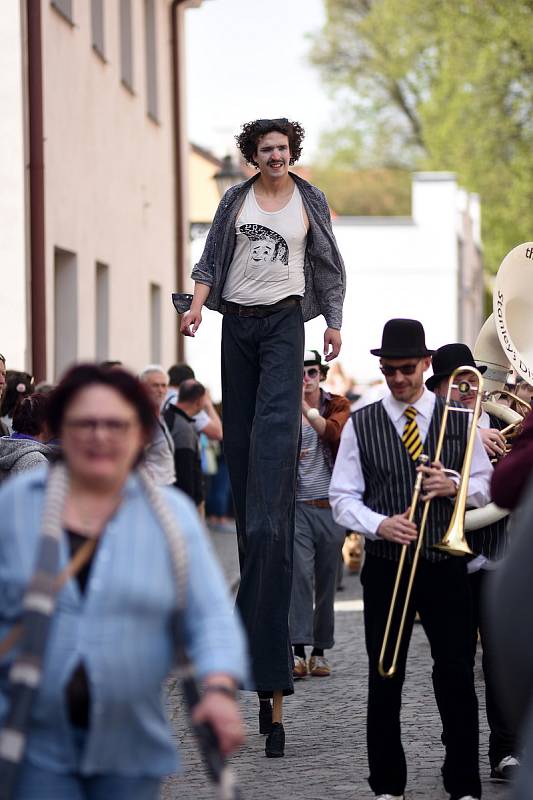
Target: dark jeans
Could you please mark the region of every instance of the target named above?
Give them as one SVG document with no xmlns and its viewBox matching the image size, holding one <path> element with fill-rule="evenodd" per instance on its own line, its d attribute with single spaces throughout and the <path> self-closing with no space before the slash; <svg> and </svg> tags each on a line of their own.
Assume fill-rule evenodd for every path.
<svg viewBox="0 0 533 800">
<path fill-rule="evenodd" d="M 241 575 L 237 602 L 248 636 L 256 690 L 264 692 L 278 691 L 293 692 L 292 655 L 289 641 L 288 618 L 291 592 L 295 494 L 300 432 L 304 337 L 303 320 L 300 305 L 283 308 L 266 318 L 243 317 L 225 314 L 222 330 L 222 376 L 224 447 L 235 506 Z"/>
<path fill-rule="evenodd" d="M 32 765 L 26 757 L 21 765 L 13 800 L 158 800 L 160 795 L 161 779 L 145 776 L 134 777 L 110 774 L 82 775 L 78 773 L 59 773 L 41 766 Z M 87 731 L 72 727 L 71 745 L 78 752 L 80 760 L 82 751 L 86 748 Z"/>
<path fill-rule="evenodd" d="M 478 707 L 474 686 L 471 638 L 471 597 L 464 559 L 452 558 L 435 563 L 420 559 L 408 612 L 397 672 L 394 677 L 386 679 L 379 676 L 378 663 L 398 563 L 367 554 L 361 576 L 363 588 L 366 647 L 369 659 L 369 687 L 367 721 L 367 738 L 370 773 L 369 783 L 375 794 L 386 793 L 400 795 L 404 792 L 407 776 L 405 756 L 401 741 L 400 718 L 401 698 L 408 647 L 416 610 L 419 615 L 430 644 L 433 661 L 433 687 L 443 726 L 443 738 L 447 743 L 443 772 L 444 787 L 454 800 L 468 794 L 481 798 L 478 756 Z M 394 627 L 389 642 L 395 642 Z"/>
<path fill-rule="evenodd" d="M 229 480 L 228 470 L 224 454 L 222 452 L 217 459 L 218 468 L 216 474 L 210 476 L 209 486 L 206 498 L 206 512 L 207 516 L 223 517 L 227 516 L 231 503 L 231 492 Z"/>
<path fill-rule="evenodd" d="M 518 752 L 515 733 L 510 730 L 506 720 L 498 692 L 498 687 L 495 679 L 490 637 L 487 633 L 487 623 L 482 612 L 482 597 L 486 587 L 487 578 L 490 582 L 490 575 L 484 570 L 479 570 L 469 575 L 469 581 L 472 593 L 473 613 L 472 642 L 472 656 L 475 661 L 478 629 L 482 647 L 482 665 L 485 683 L 486 712 L 490 730 L 489 743 L 489 760 L 492 767 L 496 767 L 505 756 L 514 755 Z"/>
</svg>

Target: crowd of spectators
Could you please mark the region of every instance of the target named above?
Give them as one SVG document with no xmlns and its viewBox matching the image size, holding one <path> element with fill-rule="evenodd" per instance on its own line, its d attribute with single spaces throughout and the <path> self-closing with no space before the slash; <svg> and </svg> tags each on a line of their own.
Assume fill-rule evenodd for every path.
<svg viewBox="0 0 533 800">
<path fill-rule="evenodd" d="M 206 513 L 213 527 L 232 529 L 231 520 L 233 513 L 228 474 L 223 454 L 221 408 L 214 405 L 208 389 L 195 379 L 194 371 L 188 364 L 180 363 L 171 366 L 168 370 L 157 364 L 147 365 L 138 376 L 150 399 L 154 413 L 154 433 L 143 454 L 144 466 L 156 484 L 176 486 L 191 498 L 203 517 Z M 60 453 L 60 443 L 53 440 L 46 422 L 49 395 L 54 386 L 45 382 L 35 385 L 33 377 L 27 372 L 7 368 L 4 356 L 0 355 L 0 482 L 14 474 L 56 459 Z M 105 370 L 122 369 L 122 361 L 113 360 L 99 364 Z"/>
</svg>

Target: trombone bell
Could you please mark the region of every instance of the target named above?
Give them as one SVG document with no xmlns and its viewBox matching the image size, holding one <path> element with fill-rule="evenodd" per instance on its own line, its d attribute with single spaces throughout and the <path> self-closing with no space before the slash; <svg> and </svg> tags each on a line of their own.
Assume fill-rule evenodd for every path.
<svg viewBox="0 0 533 800">
<path fill-rule="evenodd" d="M 434 545 L 433 548 L 454 556 L 474 555 L 465 538 L 464 527 L 464 514 L 463 517 L 455 519 L 452 516 L 452 521 L 446 533 L 440 542 Z"/>
<path fill-rule="evenodd" d="M 476 376 L 478 383 L 474 388 L 476 392 L 475 406 L 472 412 L 472 417 L 459 484 L 456 496 L 451 520 L 447 531 L 441 541 L 432 547 L 452 556 L 475 555 L 466 541 L 464 523 L 469 480 L 477 427 L 477 422 L 480 413 L 483 388 L 483 379 L 481 374 L 478 370 L 464 366 L 456 368 L 450 377 L 446 402 L 447 411 L 459 411 L 464 409 L 450 407 L 450 398 L 455 379 L 460 373 L 468 371 L 473 372 Z M 467 392 L 471 388 L 467 381 L 460 380 L 458 386 L 460 393 L 466 393 L 464 383 L 468 386 Z"/>
</svg>

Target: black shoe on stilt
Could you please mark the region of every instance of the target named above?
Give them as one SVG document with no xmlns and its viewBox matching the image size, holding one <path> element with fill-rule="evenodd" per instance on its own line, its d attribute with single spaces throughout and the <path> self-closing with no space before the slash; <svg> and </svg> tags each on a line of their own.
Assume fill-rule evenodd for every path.
<svg viewBox="0 0 533 800">
<path fill-rule="evenodd" d="M 278 722 L 272 723 L 272 728 L 271 732 L 268 736 L 265 745 L 265 753 L 267 758 L 278 758 L 284 756 L 285 740 L 285 734 L 283 724 Z"/>
<path fill-rule="evenodd" d="M 259 709 L 259 733 L 265 735 L 271 733 L 272 729 L 272 706 L 270 701 L 261 701 Z"/>
</svg>

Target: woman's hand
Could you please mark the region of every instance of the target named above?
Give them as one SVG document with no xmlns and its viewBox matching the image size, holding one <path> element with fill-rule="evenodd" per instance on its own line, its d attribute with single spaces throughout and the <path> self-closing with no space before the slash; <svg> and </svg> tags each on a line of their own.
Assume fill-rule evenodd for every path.
<svg viewBox="0 0 533 800">
<path fill-rule="evenodd" d="M 225 757 L 238 749 L 245 742 L 244 727 L 239 707 L 236 701 L 221 692 L 212 691 L 205 694 L 194 710 L 192 717 L 193 723 L 210 723 L 217 737 L 221 751 Z"/>
</svg>

